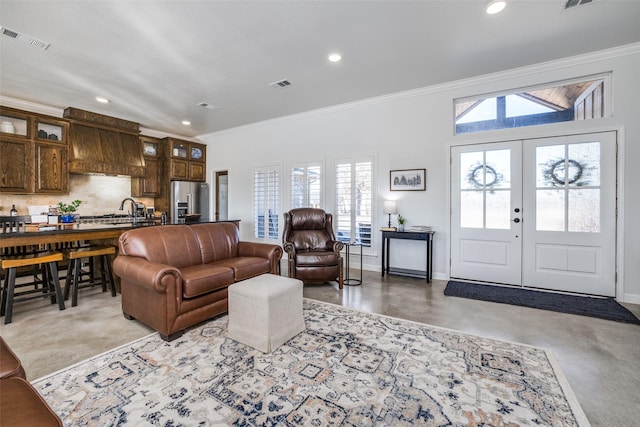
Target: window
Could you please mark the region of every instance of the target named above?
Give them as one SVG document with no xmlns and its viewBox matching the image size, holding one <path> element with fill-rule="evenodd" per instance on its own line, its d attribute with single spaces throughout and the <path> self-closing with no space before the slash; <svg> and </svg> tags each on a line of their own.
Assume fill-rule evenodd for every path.
<svg viewBox="0 0 640 427">
<path fill-rule="evenodd" d="M 366 247 L 371 247 L 372 203 L 373 171 L 373 159 L 350 159 L 337 161 L 335 170 L 336 188 L 336 198 L 335 221 L 337 229 L 337 238 L 342 241 L 355 241 L 361 243 Z"/>
<path fill-rule="evenodd" d="M 472 98 L 454 100 L 455 116 L 455 133 L 459 134 L 507 128 L 520 127 L 569 121 L 585 120 L 604 117 L 606 108 L 605 88 L 610 78 L 607 74 L 580 80 L 558 83 L 541 87 L 530 88 L 511 93 Z"/>
<path fill-rule="evenodd" d="M 311 164 L 296 165 L 291 168 L 291 186 L 290 190 L 291 194 L 290 209 L 306 207 L 321 208 L 322 204 L 321 196 L 322 192 L 322 184 L 321 167 L 319 163 L 309 163 Z"/>
<path fill-rule="evenodd" d="M 267 167 L 254 169 L 254 219 L 255 223 L 254 230 L 254 237 L 259 238 L 273 239 L 277 240 L 279 232 L 279 225 L 278 227 L 280 197 L 279 192 L 279 167 Z"/>
</svg>

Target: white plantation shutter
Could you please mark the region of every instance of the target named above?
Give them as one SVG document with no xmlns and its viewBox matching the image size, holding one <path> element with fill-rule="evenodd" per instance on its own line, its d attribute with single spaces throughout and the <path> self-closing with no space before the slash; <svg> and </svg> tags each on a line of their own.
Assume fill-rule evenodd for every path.
<svg viewBox="0 0 640 427">
<path fill-rule="evenodd" d="M 339 240 L 360 242 L 365 246 L 371 246 L 372 202 L 373 172 L 373 159 L 349 159 L 336 162 L 336 200 L 335 221 L 337 230 L 336 234 Z"/>
<path fill-rule="evenodd" d="M 293 166 L 291 169 L 291 186 L 290 190 L 291 196 L 290 205 L 290 209 L 306 207 L 320 208 L 322 204 L 321 196 L 322 192 L 322 185 L 321 166 L 316 162 L 311 164 Z"/>
<path fill-rule="evenodd" d="M 280 198 L 279 191 L 279 169 L 272 167 L 270 168 L 258 168 L 254 170 L 254 237 L 277 240 L 279 233 L 279 226 L 278 226 Z"/>
</svg>

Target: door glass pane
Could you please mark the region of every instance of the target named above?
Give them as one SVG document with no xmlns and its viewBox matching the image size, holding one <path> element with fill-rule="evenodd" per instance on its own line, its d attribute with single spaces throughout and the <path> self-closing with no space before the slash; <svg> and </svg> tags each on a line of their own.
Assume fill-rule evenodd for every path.
<svg viewBox="0 0 640 427">
<path fill-rule="evenodd" d="M 484 162 L 483 159 L 483 152 L 470 152 L 468 153 L 462 153 L 460 157 L 461 167 L 461 174 L 460 181 L 461 189 L 474 189 L 481 188 L 484 184 L 484 171 L 482 167 Z"/>
<path fill-rule="evenodd" d="M 600 142 L 588 142 L 590 143 L 571 144 L 568 148 L 568 162 L 570 165 L 570 174 L 569 185 L 578 187 L 587 186 L 600 186 Z"/>
<path fill-rule="evenodd" d="M 511 191 L 493 191 L 486 193 L 486 229 L 508 229 L 511 227 L 510 220 L 510 199 Z"/>
<path fill-rule="evenodd" d="M 459 195 L 461 196 L 460 217 L 461 222 L 460 226 L 464 228 L 483 228 L 484 219 L 483 216 L 483 191 L 464 191 Z"/>
<path fill-rule="evenodd" d="M 500 188 L 510 188 L 510 183 L 511 179 L 510 172 L 510 162 L 511 150 L 507 149 L 503 150 L 489 151 L 486 154 L 486 168 L 485 183 L 487 187 L 491 189 Z"/>
<path fill-rule="evenodd" d="M 536 229 L 540 231 L 565 231 L 564 215 L 565 203 L 565 192 L 563 189 L 557 190 L 548 190 L 542 189 L 536 191 Z"/>
<path fill-rule="evenodd" d="M 536 177 L 536 187 L 549 187 L 564 186 L 565 150 L 565 145 L 555 145 L 553 146 L 542 146 L 536 148 L 536 162 L 537 166 Z"/>
<path fill-rule="evenodd" d="M 568 192 L 569 201 L 568 231 L 572 232 L 600 232 L 600 189 L 575 189 Z"/>
</svg>

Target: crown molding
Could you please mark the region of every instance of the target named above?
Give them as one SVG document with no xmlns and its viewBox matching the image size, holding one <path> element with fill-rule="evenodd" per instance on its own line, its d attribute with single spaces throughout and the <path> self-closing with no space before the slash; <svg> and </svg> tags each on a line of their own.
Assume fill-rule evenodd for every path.
<svg viewBox="0 0 640 427">
<path fill-rule="evenodd" d="M 0 104 L 4 106 L 41 114 L 62 118 L 64 109 L 19 99 L 6 96 L 0 94 Z"/>
</svg>

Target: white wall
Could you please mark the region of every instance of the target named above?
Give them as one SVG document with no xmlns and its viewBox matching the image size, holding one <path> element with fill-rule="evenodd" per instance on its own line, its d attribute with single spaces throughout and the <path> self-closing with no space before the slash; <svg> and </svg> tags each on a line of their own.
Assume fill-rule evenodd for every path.
<svg viewBox="0 0 640 427">
<path fill-rule="evenodd" d="M 637 79 L 640 68 L 640 43 L 621 48 L 447 84 L 410 91 L 259 123 L 199 137 L 208 144 L 207 171 L 229 170 L 229 217 L 241 220 L 242 239 L 252 239 L 252 167 L 273 164 L 281 164 L 284 175 L 290 162 L 329 160 L 340 154 L 375 154 L 377 158 L 377 196 L 374 201 L 375 217 L 374 230 L 385 224 L 389 218 L 382 213 L 382 200 L 396 197 L 400 213 L 408 218 L 408 225 L 417 224 L 431 225 L 436 232 L 434 243 L 434 278 L 447 279 L 449 271 L 449 202 L 448 198 L 449 150 L 451 145 L 530 138 L 590 131 L 618 130 L 621 153 L 619 170 L 620 206 L 618 254 L 619 278 L 618 300 L 640 304 L 640 223 L 632 219 L 640 207 L 640 192 L 636 188 L 640 182 L 640 84 Z M 582 122 L 574 122 L 457 136 L 453 135 L 453 98 L 463 97 L 574 78 L 604 72 L 613 72 L 612 89 L 613 115 L 607 118 Z M 427 168 L 427 192 L 389 192 L 389 169 Z M 418 269 L 422 267 L 423 248 L 415 242 L 401 242 L 393 248 L 392 265 Z M 365 259 L 365 269 L 380 271 L 380 235 L 374 232 L 373 254 Z M 333 206 L 329 199 L 326 206 L 329 211 Z M 284 200 L 283 210 L 289 208 Z"/>
</svg>

